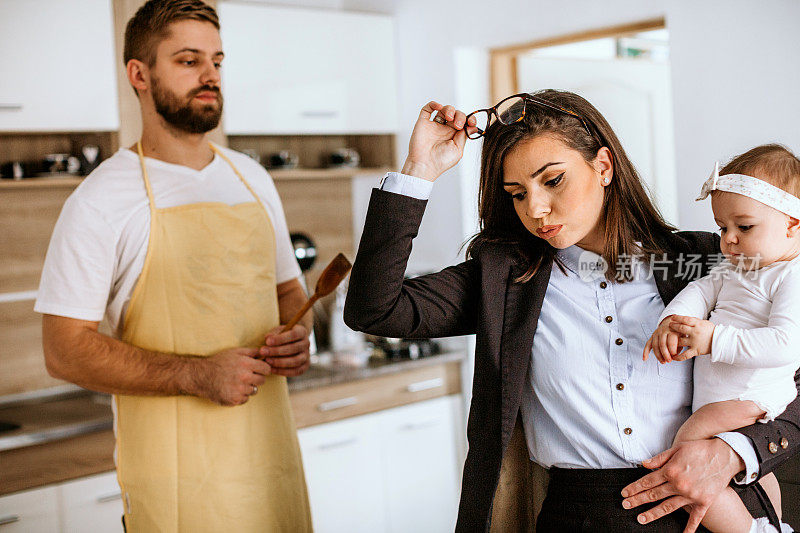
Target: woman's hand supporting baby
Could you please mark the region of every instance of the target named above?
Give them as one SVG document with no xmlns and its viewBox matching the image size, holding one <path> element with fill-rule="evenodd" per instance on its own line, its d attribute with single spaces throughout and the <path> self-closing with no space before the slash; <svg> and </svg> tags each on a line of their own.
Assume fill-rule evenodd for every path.
<svg viewBox="0 0 800 533">
<path fill-rule="evenodd" d="M 706 355 L 711 353 L 713 335 L 715 324 L 709 321 L 687 316 L 675 315 L 670 315 L 663 319 L 644 347 L 642 359 L 646 361 L 651 350 L 660 363 L 666 363 L 674 361 L 684 361 L 699 355 Z M 687 350 L 680 351 L 683 347 Z"/>
</svg>

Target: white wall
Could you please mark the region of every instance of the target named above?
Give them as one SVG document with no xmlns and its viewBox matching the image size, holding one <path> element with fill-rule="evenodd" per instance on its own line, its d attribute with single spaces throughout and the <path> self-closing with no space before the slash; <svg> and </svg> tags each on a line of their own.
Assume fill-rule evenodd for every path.
<svg viewBox="0 0 800 533">
<path fill-rule="evenodd" d="M 396 47 L 398 51 L 399 113 L 398 153 L 402 161 L 406 154 L 408 137 L 421 107 L 430 100 L 448 103 L 473 99 L 463 97 L 461 87 L 456 87 L 456 77 L 463 81 L 466 75 L 456 71 L 457 58 L 478 54 L 476 50 L 530 41 L 547 37 L 657 17 L 664 13 L 659 4 L 627 0 L 596 2 L 584 0 L 556 3 L 537 0 L 507 0 L 489 3 L 482 0 L 462 0 L 458 2 L 443 0 L 397 0 L 395 11 Z M 423 261 L 441 266 L 453 263 L 464 257 L 458 249 L 466 236 L 474 232 L 474 225 L 465 222 L 477 212 L 469 199 L 475 197 L 477 172 L 476 156 L 472 152 L 470 164 L 463 166 L 469 173 L 465 176 L 455 169 L 442 176 L 435 187 L 418 237 L 415 241 L 411 262 Z M 488 104 L 488 84 L 482 105 Z M 463 211 L 463 220 L 456 209 Z"/>
<path fill-rule="evenodd" d="M 680 197 L 679 224 L 684 229 L 715 229 L 708 205 L 693 200 L 715 159 L 725 159 L 763 142 L 780 141 L 800 153 L 800 33 L 795 30 L 800 19 L 800 3 L 796 0 L 667 0 L 644 2 L 629 0 L 546 2 L 539 0 L 508 0 L 490 3 L 483 0 L 396 0 L 394 7 L 398 60 L 400 123 L 398 153 L 402 162 L 407 150 L 407 140 L 420 108 L 431 99 L 449 103 L 458 98 L 456 59 L 463 50 L 496 47 L 664 16 L 670 33 L 678 183 Z M 464 205 L 474 196 L 475 176 L 463 176 L 452 170 L 437 183 L 412 256 L 412 263 L 443 266 L 459 260 L 458 249 L 465 235 L 471 232 L 459 213 L 475 213 L 474 205 Z"/>
<path fill-rule="evenodd" d="M 793 0 L 717 0 L 699 2 L 677 1 L 669 4 L 667 23 L 670 29 L 678 185 L 683 198 L 680 208 L 680 223 L 683 228 L 716 230 L 708 201 L 699 203 L 693 201 L 703 179 L 711 173 L 715 159 L 724 161 L 759 144 L 778 142 L 788 145 L 796 154 L 800 154 L 800 34 L 797 29 L 800 22 L 800 2 Z"/>
</svg>

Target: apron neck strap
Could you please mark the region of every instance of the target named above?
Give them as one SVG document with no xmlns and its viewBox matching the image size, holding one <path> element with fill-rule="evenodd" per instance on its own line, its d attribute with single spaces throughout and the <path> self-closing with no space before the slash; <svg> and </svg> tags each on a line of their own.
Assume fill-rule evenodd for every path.
<svg viewBox="0 0 800 533">
<path fill-rule="evenodd" d="M 142 174 L 147 194 L 149 202 L 149 207 L 152 215 L 155 211 L 155 203 L 153 194 L 145 163 L 142 146 L 141 139 L 137 143 L 137 149 L 141 167 L 142 171 Z"/>
<path fill-rule="evenodd" d="M 240 180 L 258 202 L 261 203 L 261 201 L 259 197 L 229 158 L 217 147 L 213 143 L 209 142 L 209 145 L 213 151 L 228 163 Z"/>
<path fill-rule="evenodd" d="M 146 168 L 143 152 L 141 140 L 137 141 L 137 147 L 142 173 L 149 202 L 151 213 L 155 213 L 155 203 L 151 185 Z M 229 158 L 217 147 L 212 142 L 208 143 L 212 151 L 226 161 L 243 184 L 257 201 L 264 207 L 259 197 Z"/>
</svg>

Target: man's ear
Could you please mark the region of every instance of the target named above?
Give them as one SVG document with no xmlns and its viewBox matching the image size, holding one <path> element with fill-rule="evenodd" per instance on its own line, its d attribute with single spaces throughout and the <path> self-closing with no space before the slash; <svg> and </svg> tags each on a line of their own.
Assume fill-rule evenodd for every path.
<svg viewBox="0 0 800 533">
<path fill-rule="evenodd" d="M 143 62 L 135 59 L 128 60 L 126 67 L 126 71 L 129 82 L 138 96 L 140 91 L 146 91 L 148 88 L 149 74 L 149 70 Z"/>
<path fill-rule="evenodd" d="M 787 237 L 793 238 L 797 236 L 800 231 L 800 221 L 796 218 L 790 216 L 787 223 Z"/>
</svg>

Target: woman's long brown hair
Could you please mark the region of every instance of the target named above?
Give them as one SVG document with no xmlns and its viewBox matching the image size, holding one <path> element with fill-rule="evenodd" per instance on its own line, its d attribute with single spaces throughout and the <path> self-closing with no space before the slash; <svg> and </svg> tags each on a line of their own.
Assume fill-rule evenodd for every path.
<svg viewBox="0 0 800 533">
<path fill-rule="evenodd" d="M 503 165 L 505 157 L 518 144 L 544 134 L 552 135 L 560 139 L 570 148 L 579 152 L 587 163 L 592 162 L 603 145 L 611 151 L 614 167 L 614 178 L 604 192 L 603 210 L 600 221 L 604 230 L 604 247 L 603 256 L 608 265 L 606 278 L 621 281 L 629 278 L 630 270 L 621 265 L 635 255 L 661 254 L 675 228 L 666 222 L 649 197 L 638 174 L 609 124 L 596 108 L 583 98 L 571 92 L 551 90 L 542 90 L 531 95 L 576 113 L 587 121 L 594 134 L 590 135 L 577 118 L 533 103 L 526 104 L 524 119 L 506 126 L 496 121 L 489 126 L 484 137 L 481 159 L 479 202 L 480 231 L 472 238 L 467 248 L 467 257 L 474 257 L 479 247 L 494 242 L 510 244 L 527 265 L 527 271 L 515 281 L 522 282 L 529 281 L 543 264 L 548 264 L 555 259 L 556 249 L 527 230 L 514 210 L 512 197 L 503 190 Z"/>
</svg>

